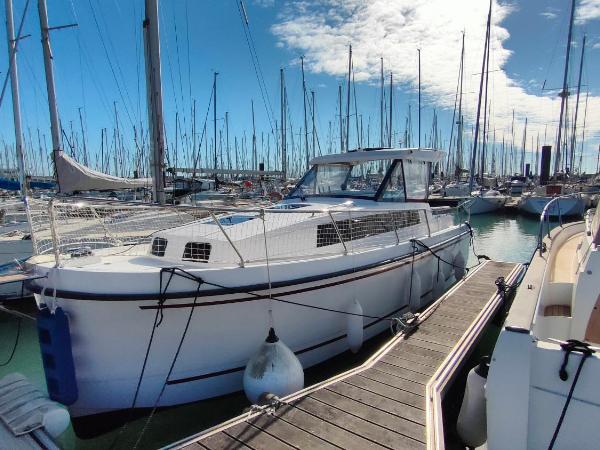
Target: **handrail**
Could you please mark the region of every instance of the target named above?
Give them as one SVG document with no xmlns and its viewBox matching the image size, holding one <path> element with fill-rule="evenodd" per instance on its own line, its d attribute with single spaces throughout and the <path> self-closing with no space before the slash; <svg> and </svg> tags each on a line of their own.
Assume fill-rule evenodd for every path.
<svg viewBox="0 0 600 450">
<path fill-rule="evenodd" d="M 194 211 L 244 213 L 256 213 L 260 214 L 262 210 L 267 213 L 284 214 L 304 213 L 315 214 L 324 214 L 340 212 L 387 212 L 392 210 L 401 211 L 397 209 L 380 207 L 374 208 L 349 207 L 341 204 L 334 205 L 330 208 L 310 209 L 305 207 L 299 208 L 289 208 L 257 207 L 253 208 L 218 206 L 171 205 L 147 204 L 132 202 L 124 202 L 98 198 L 65 198 L 55 197 L 51 200 L 59 200 L 61 203 L 73 205 L 77 204 L 82 207 L 93 207 L 90 203 L 103 203 L 108 207 L 112 206 L 116 208 L 123 207 L 136 207 L 140 209 L 166 209 L 183 211 L 187 210 Z M 427 211 L 433 209 L 428 207 L 410 208 L 410 210 Z M 423 203 L 428 203 L 424 199 Z"/>
<path fill-rule="evenodd" d="M 556 202 L 558 207 L 559 223 L 562 228 L 562 213 L 560 207 L 560 199 L 573 198 L 580 198 L 580 193 L 573 193 L 555 197 L 546 204 L 540 216 L 540 223 L 538 235 L 538 246 L 539 255 L 542 256 L 543 252 L 543 236 L 544 220 L 547 224 L 547 232 L 549 238 L 550 236 L 550 225 L 549 214 L 548 212 L 551 206 Z"/>
</svg>

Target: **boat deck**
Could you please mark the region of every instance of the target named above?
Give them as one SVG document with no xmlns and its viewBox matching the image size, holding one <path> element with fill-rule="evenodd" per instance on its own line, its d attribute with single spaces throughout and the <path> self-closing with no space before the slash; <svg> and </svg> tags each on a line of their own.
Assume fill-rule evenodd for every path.
<svg viewBox="0 0 600 450">
<path fill-rule="evenodd" d="M 421 314 L 418 327 L 409 334 L 399 333 L 362 365 L 282 399 L 282 404 L 272 410 L 248 413 L 174 444 L 169 448 L 204 449 L 289 449 L 293 448 L 308 449 L 348 448 L 361 449 L 381 448 L 398 449 L 444 448 L 441 402 L 445 391 L 474 346 L 486 326 L 504 301 L 495 284 L 497 277 L 504 277 L 508 285 L 514 283 L 524 269 L 520 264 L 488 261 L 479 266 Z"/>
</svg>

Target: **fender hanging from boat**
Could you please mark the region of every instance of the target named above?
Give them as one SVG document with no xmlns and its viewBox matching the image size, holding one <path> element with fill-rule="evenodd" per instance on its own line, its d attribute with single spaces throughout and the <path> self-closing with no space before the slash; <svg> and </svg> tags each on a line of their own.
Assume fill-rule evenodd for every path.
<svg viewBox="0 0 600 450">
<path fill-rule="evenodd" d="M 42 359 L 48 392 L 50 398 L 65 405 L 72 405 L 78 399 L 78 389 L 76 381 L 68 317 L 59 306 L 53 313 L 47 308 L 41 310 L 38 315 L 37 322 L 38 334 Z"/>
</svg>

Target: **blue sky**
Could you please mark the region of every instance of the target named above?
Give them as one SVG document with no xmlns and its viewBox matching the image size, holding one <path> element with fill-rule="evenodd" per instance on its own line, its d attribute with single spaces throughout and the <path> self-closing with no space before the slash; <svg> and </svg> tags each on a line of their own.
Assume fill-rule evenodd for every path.
<svg viewBox="0 0 600 450">
<path fill-rule="evenodd" d="M 386 79 L 393 70 L 395 82 L 393 112 L 394 142 L 399 142 L 403 137 L 409 104 L 412 110 L 413 144 L 417 141 L 416 89 L 418 46 L 422 51 L 422 144 L 429 144 L 434 108 L 437 113 L 442 142 L 447 149 L 459 62 L 461 31 L 466 31 L 465 114 L 468 130 L 474 121 L 488 2 L 481 0 L 313 0 L 246 0 L 246 9 L 275 120 L 279 120 L 279 69 L 284 67 L 289 103 L 288 146 L 293 132 L 296 149 L 290 150 L 293 160 L 300 159 L 300 129 L 303 125 L 302 90 L 299 57 L 305 54 L 307 90 L 315 91 L 317 136 L 322 153 L 339 150 L 338 83 L 344 83 L 344 114 L 348 43 L 353 45 L 358 115 L 362 116 L 364 143 L 370 122 L 372 146 L 379 141 L 379 60 L 383 56 Z M 143 0 L 48 0 L 50 26 L 78 23 L 78 27 L 51 32 L 59 111 L 64 131 L 71 140 L 71 126 L 81 149 L 80 107 L 91 160 L 100 153 L 100 130 L 106 127 L 111 146 L 115 124 L 113 101 L 116 105 L 124 146 L 131 160 L 134 152 L 133 127 L 146 122 L 143 50 L 141 39 Z M 160 5 L 164 112 L 172 165 L 174 156 L 176 112 L 180 122 L 178 165 L 190 163 L 189 145 L 180 141 L 187 138 L 191 143 L 191 109 L 195 99 L 197 144 L 200 138 L 210 97 L 214 70 L 218 72 L 218 128 L 223 129 L 225 111 L 229 112 L 230 146 L 245 135 L 249 146 L 252 130 L 250 103 L 254 101 L 260 160 L 266 160 L 266 148 L 270 127 L 235 0 L 161 0 Z M 515 143 L 521 145 L 525 116 L 528 120 L 527 150 L 531 149 L 531 137 L 553 144 L 559 104 L 555 91 L 541 89 L 561 87 L 570 1 L 564 0 L 530 0 L 517 2 L 494 1 L 491 63 L 490 85 L 491 121 L 498 142 L 511 140 L 512 110 L 516 112 Z M 593 74 L 600 73 L 600 8 L 597 0 L 578 0 L 578 17 L 573 38 L 571 85 L 575 85 L 583 32 L 588 34 L 578 126 L 582 130 L 585 94 L 589 92 L 584 153 L 584 170 L 595 170 L 600 124 L 600 86 Z M 49 127 L 36 0 L 31 0 L 23 31 L 32 36 L 20 42 L 19 65 L 24 129 L 28 146 L 31 137 L 33 151 L 28 153 L 28 165 L 39 172 L 48 162 L 40 163 L 36 130 L 49 141 Z M 14 141 L 9 89 L 0 110 L 0 138 L 10 146 Z M 7 67 L 6 42 L 0 43 L 0 72 L 4 77 Z M 20 19 L 26 0 L 14 0 L 16 27 Z M 270 139 L 270 167 L 277 165 L 273 135 Z M 356 123 L 351 119 L 350 146 L 357 146 Z M 212 110 L 207 125 L 212 140 Z M 200 154 L 202 165 L 205 158 L 204 147 Z"/>
</svg>

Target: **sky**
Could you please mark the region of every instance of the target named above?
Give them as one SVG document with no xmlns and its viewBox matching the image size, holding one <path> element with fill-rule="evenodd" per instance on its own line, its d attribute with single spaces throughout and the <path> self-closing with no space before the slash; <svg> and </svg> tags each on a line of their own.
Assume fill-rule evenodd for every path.
<svg viewBox="0 0 600 450">
<path fill-rule="evenodd" d="M 306 136 L 312 152 L 312 91 L 315 98 L 315 155 L 340 150 L 338 86 L 343 88 L 342 116 L 346 114 L 348 47 L 352 44 L 354 86 L 351 91 L 349 147 L 358 147 L 362 119 L 362 146 L 380 144 L 380 62 L 383 57 L 387 106 L 389 102 L 389 76 L 393 74 L 392 128 L 394 145 L 404 145 L 410 107 L 411 145 L 418 144 L 418 48 L 421 53 L 421 145 L 431 145 L 433 121 L 437 117 L 438 146 L 448 150 L 458 75 L 463 31 L 465 38 L 465 56 L 463 108 L 467 146 L 471 146 L 470 135 L 475 120 L 488 9 L 486 0 L 246 0 L 242 13 L 237 0 L 163 0 L 159 1 L 164 112 L 169 166 L 192 166 L 197 156 L 192 143 L 201 147 L 196 165 L 210 166 L 213 162 L 204 145 L 211 145 L 213 134 L 212 85 L 217 71 L 217 141 L 226 147 L 225 112 L 229 131 L 231 165 L 235 166 L 235 140 L 240 165 L 250 158 L 252 142 L 252 103 L 254 107 L 258 157 L 271 169 L 279 168 L 280 160 L 272 130 L 280 120 L 280 69 L 284 70 L 288 106 L 287 137 L 290 166 L 298 173 L 304 169 Z M 77 23 L 76 27 L 51 31 L 58 108 L 63 129 L 63 148 L 82 160 L 84 140 L 90 166 L 123 175 L 132 175 L 137 146 L 143 141 L 139 131 L 147 126 L 142 35 L 143 0 L 47 0 L 50 27 Z M 489 84 L 490 144 L 498 153 L 503 139 L 517 153 L 522 146 L 525 122 L 527 118 L 526 151 L 533 162 L 532 150 L 546 144 L 555 146 L 571 2 L 567 0 L 493 0 Z M 595 74 L 600 73 L 600 0 L 577 0 L 568 79 L 571 93 L 567 115 L 572 124 L 583 35 L 586 40 L 576 138 L 577 151 L 583 147 L 582 171 L 595 172 L 600 138 L 600 84 Z M 37 3 L 30 0 L 23 27 L 18 56 L 22 115 L 29 169 L 36 173 L 47 172 L 51 145 Z M 6 166 L 6 155 L 12 156 L 14 141 L 10 88 L 0 106 L 0 165 Z M 304 133 L 303 93 L 300 57 L 304 56 L 308 111 L 308 136 Z M 9 68 L 6 42 L 0 42 L 0 77 L 4 78 Z M 15 29 L 20 22 L 27 0 L 14 0 Z M 120 158 L 114 159 L 114 134 L 118 125 Z M 106 129 L 106 141 L 101 142 L 102 129 Z M 106 166 L 97 165 L 103 154 Z M 224 150 L 223 165 L 229 164 Z"/>
</svg>

